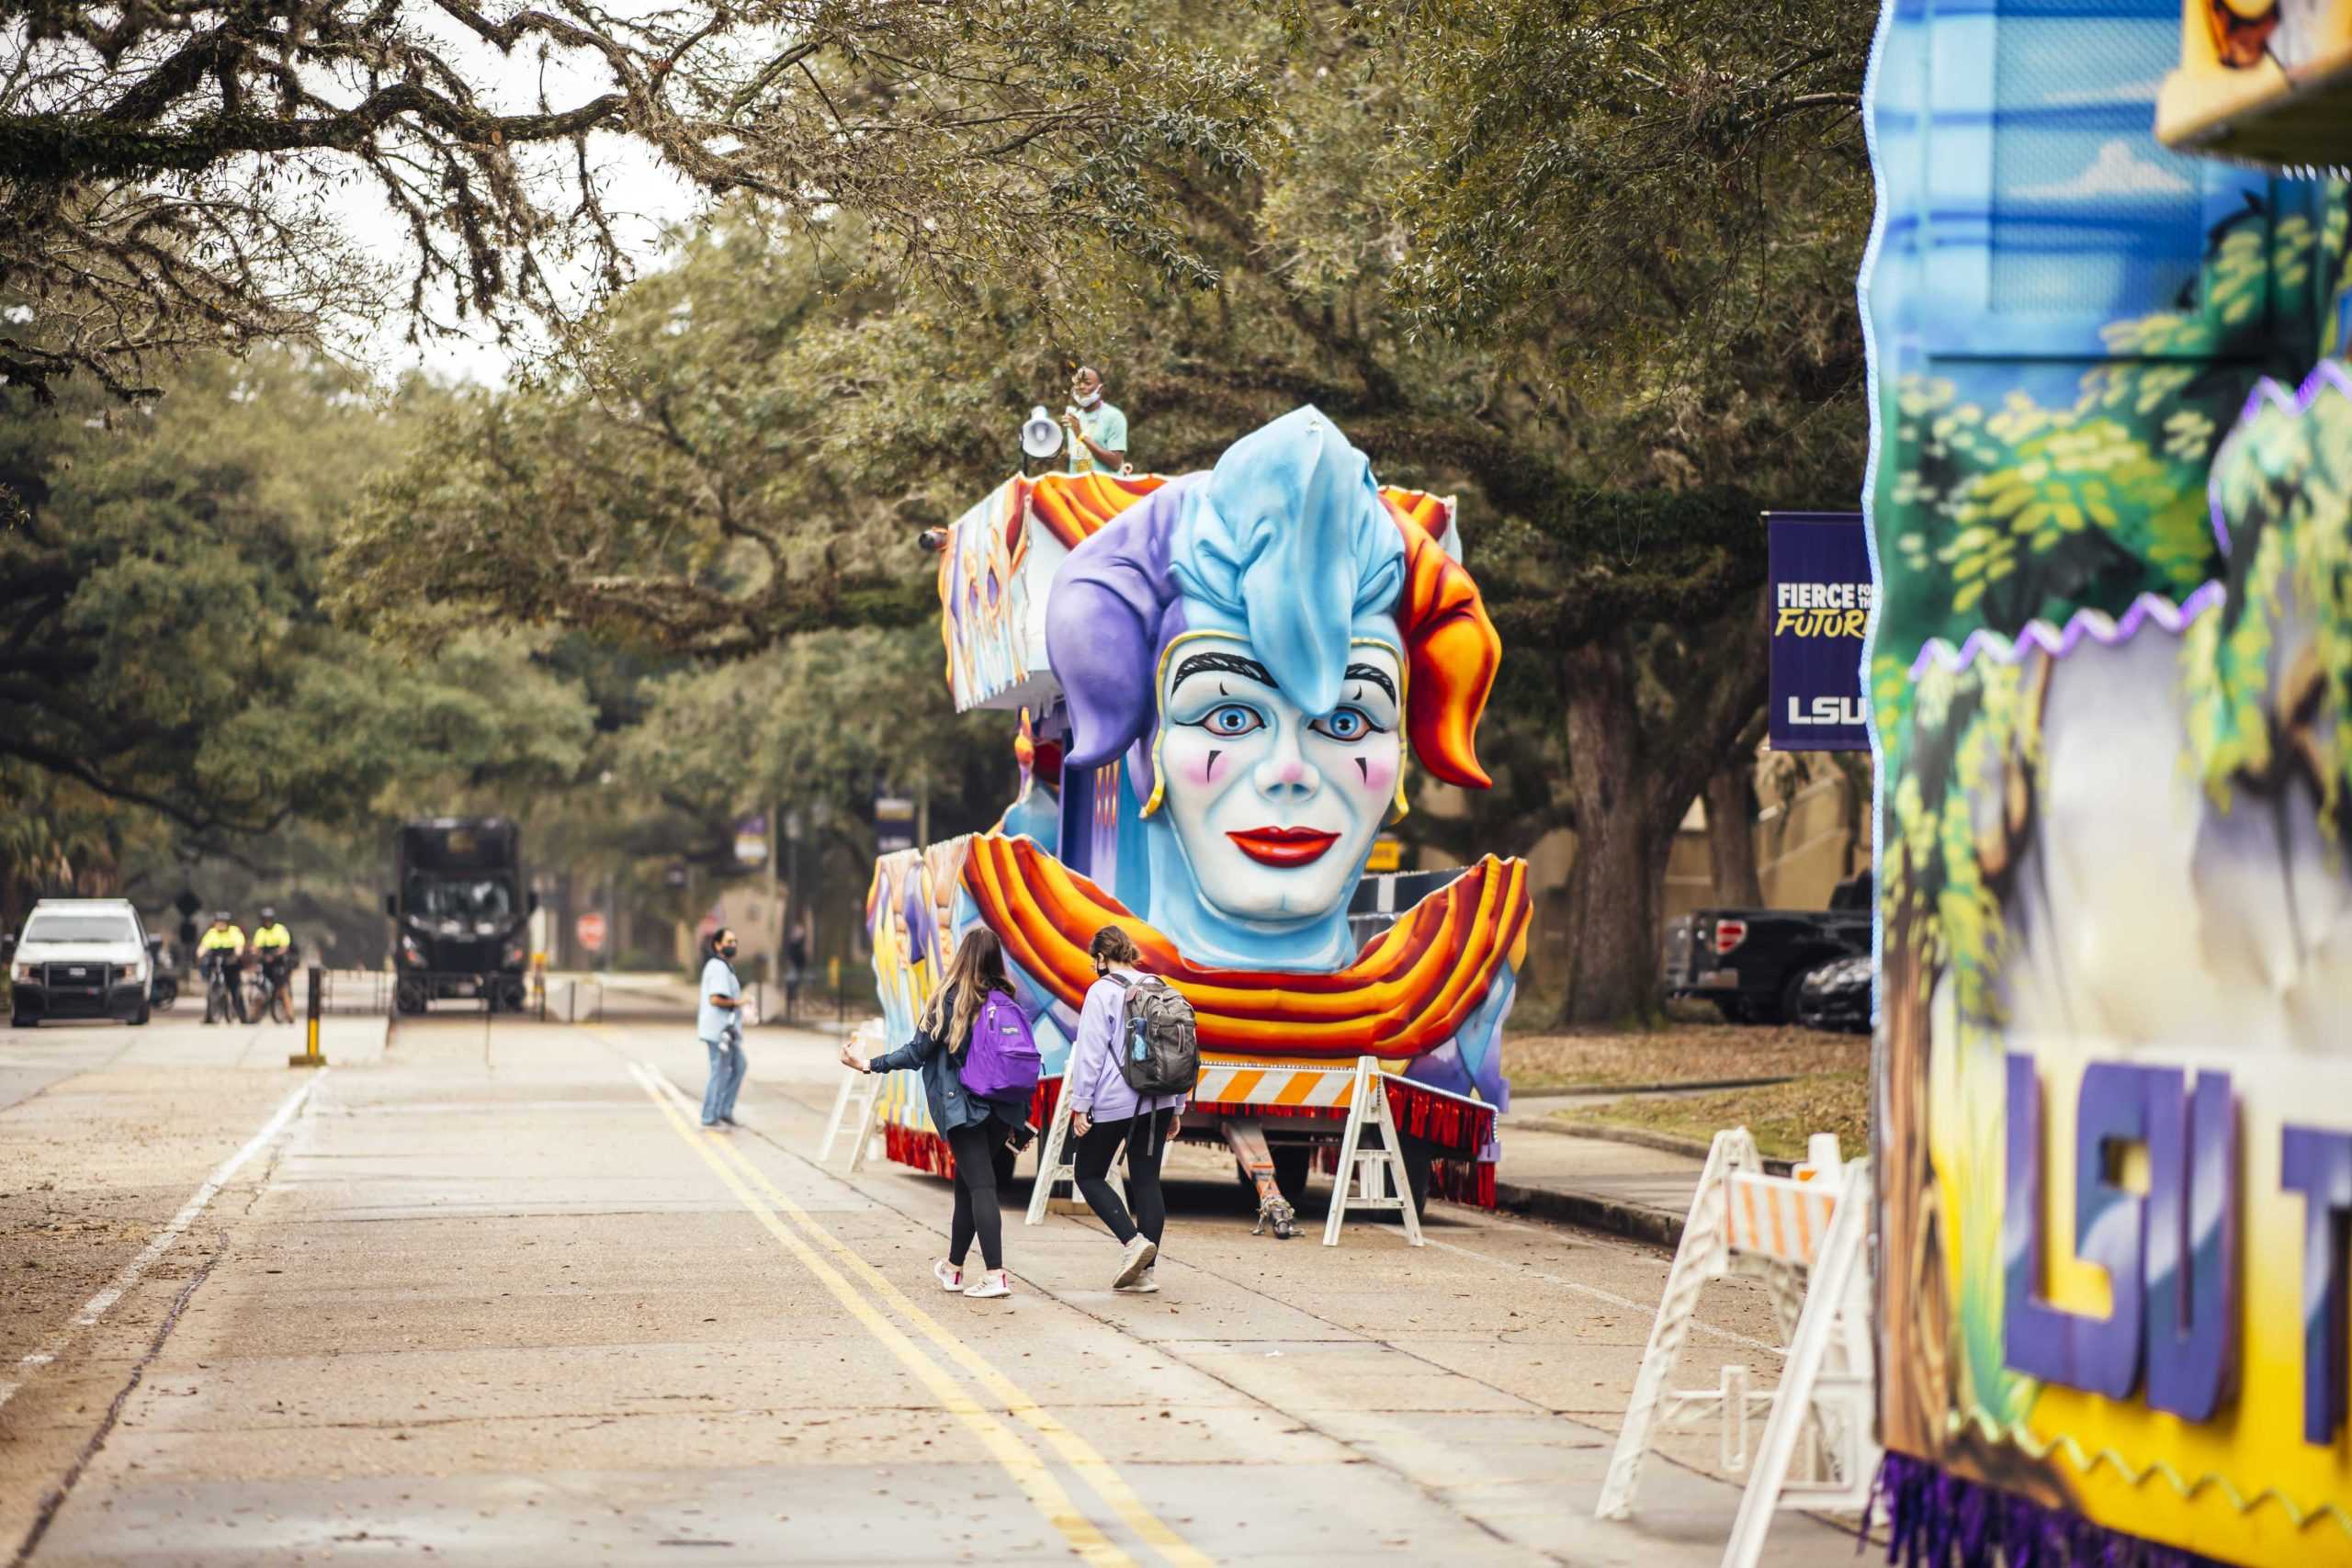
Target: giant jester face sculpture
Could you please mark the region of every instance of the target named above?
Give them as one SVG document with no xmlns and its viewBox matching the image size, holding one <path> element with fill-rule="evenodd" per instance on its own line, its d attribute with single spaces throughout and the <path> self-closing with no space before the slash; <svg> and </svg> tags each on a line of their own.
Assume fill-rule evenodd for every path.
<svg viewBox="0 0 2352 1568">
<path fill-rule="evenodd" d="M 1047 608 L 1048 652 L 1070 706 L 1072 767 L 1098 767 L 1125 754 L 1151 838 L 1150 919 L 1198 960 L 1295 968 L 1332 966 L 1348 956 L 1345 908 L 1381 824 L 1401 804 L 1405 743 L 1442 779 L 1483 788 L 1471 741 L 1498 659 L 1498 645 L 1467 576 L 1427 534 L 1384 502 L 1366 460 L 1317 410 L 1304 407 L 1240 440 L 1206 473 L 1172 481 L 1079 547 L 1056 579 Z"/>
<path fill-rule="evenodd" d="M 1159 800 L 1207 903 L 1230 917 L 1276 921 L 1324 913 L 1345 897 L 1396 794 L 1402 758 L 1402 662 L 1393 645 L 1363 638 L 1350 650 L 1337 703 L 1327 712 L 1310 713 L 1288 696 L 1246 639 L 1208 631 L 1179 637 L 1161 664 L 1157 771 Z"/>
</svg>

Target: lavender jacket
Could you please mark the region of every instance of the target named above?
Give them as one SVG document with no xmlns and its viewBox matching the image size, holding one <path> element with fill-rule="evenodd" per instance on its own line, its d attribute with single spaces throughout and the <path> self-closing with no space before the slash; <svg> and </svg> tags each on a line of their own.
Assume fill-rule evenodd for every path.
<svg viewBox="0 0 2352 1568">
<path fill-rule="evenodd" d="M 1082 1005 L 1064 1087 L 1074 1112 L 1084 1112 L 1097 1124 L 1126 1121 L 1144 1110 L 1184 1109 L 1188 1096 L 1148 1097 L 1140 1102 L 1120 1071 L 1116 1056 L 1127 990 L 1109 978 L 1100 978 L 1089 988 Z"/>
</svg>

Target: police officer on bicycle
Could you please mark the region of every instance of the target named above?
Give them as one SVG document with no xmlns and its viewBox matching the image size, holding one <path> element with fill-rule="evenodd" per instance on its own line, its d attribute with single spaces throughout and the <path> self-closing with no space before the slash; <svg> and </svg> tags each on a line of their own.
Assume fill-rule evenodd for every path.
<svg viewBox="0 0 2352 1568">
<path fill-rule="evenodd" d="M 223 980 L 231 1010 L 241 1024 L 247 1021 L 239 977 L 247 943 L 244 932 L 234 924 L 230 911 L 222 910 L 215 913 L 211 926 L 198 942 L 198 963 L 207 981 L 206 1024 L 218 1021 L 211 981 L 217 978 Z"/>
<path fill-rule="evenodd" d="M 292 943 L 289 931 L 278 919 L 273 907 L 266 906 L 260 909 L 260 922 L 251 939 L 252 948 L 261 964 L 265 985 L 264 1012 L 268 1012 L 277 1002 L 287 985 L 292 952 Z M 290 1001 L 286 1022 L 290 1021 Z"/>
</svg>

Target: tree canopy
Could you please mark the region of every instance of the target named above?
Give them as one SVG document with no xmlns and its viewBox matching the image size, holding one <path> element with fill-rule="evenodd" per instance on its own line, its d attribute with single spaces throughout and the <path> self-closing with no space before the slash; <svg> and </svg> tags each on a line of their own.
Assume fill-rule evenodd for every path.
<svg viewBox="0 0 2352 1568">
<path fill-rule="evenodd" d="M 628 248 L 605 183 L 617 149 L 634 147 L 700 192 L 735 198 L 786 231 L 810 234 L 843 209 L 860 214 L 890 265 L 957 277 L 1041 265 L 1010 237 L 1051 223 L 1061 240 L 1048 267 L 1113 249 L 1197 283 L 1207 276 L 1163 213 L 1164 169 L 1249 167 L 1259 108 L 1250 72 L 1131 25 L 1117 8 L 1057 0 L 1011 7 L 952 0 L 753 0 L 639 8 L 477 6 L 467 0 L 177 0 L 118 6 L 36 0 L 0 22 L 13 68 L 0 77 L 0 293 L 17 301 L 0 339 L 0 375 L 40 389 L 85 370 L 120 396 L 154 392 L 159 358 L 264 340 L 328 341 L 398 314 L 413 336 L 481 318 L 506 332 L 533 313 L 561 321 L 627 276 Z M 356 219 L 373 209 L 408 242 L 394 260 Z"/>
<path fill-rule="evenodd" d="M 422 680 L 464 658 L 508 657 L 596 719 L 576 771 L 611 776 L 673 852 L 721 863 L 732 814 L 927 775 L 954 818 L 1009 783 L 1001 728 L 949 716 L 929 650 L 933 573 L 914 536 L 957 514 L 1017 465 L 1016 421 L 1084 361 L 1106 372 L 1139 468 L 1181 473 L 1296 403 L 1317 403 L 1371 456 L 1384 480 L 1460 494 L 1470 560 L 1507 647 L 1484 744 L 1499 787 L 1464 814 L 1416 812 L 1405 829 L 1453 852 L 1518 849 L 1565 825 L 1580 842 L 1566 919 L 1575 1020 L 1639 1011 L 1652 997 L 1658 883 L 1675 824 L 1753 723 L 1764 693 L 1762 509 L 1850 502 L 1867 439 L 1852 283 L 1871 202 L 1857 105 L 1871 17 L 1861 0 L 1776 0 L 1758 7 L 1311 0 L 1204 11 L 1151 0 L 965 17 L 962 6 L 876 5 L 797 20 L 764 55 L 709 34 L 643 33 L 608 52 L 520 27 L 515 50 L 548 49 L 556 85 L 619 82 L 609 118 L 481 151 L 467 116 L 524 114 L 482 94 L 462 116 L 384 121 L 384 139 L 233 157 L 368 160 L 422 135 L 448 157 L 521 171 L 558 146 L 591 186 L 597 137 L 631 134 L 725 196 L 654 270 L 565 317 L 562 357 L 495 389 L 411 393 L 398 442 L 354 448 L 383 461 L 334 531 L 334 559 L 300 603 L 404 653 Z M 611 238 L 589 200 L 420 270 L 407 310 L 446 297 L 492 315 L 534 296 L 568 244 L 597 256 Z M 222 118 L 217 80 L 156 113 L 174 137 Z M 130 757 L 91 786 L 124 790 L 165 770 Z M 647 27 L 741 28 L 776 18 L 730 11 Z M 419 39 L 453 21 L 431 6 L 392 6 Z M 270 109 L 298 118 L 346 112 L 339 100 Z"/>
<path fill-rule="evenodd" d="M 473 634 L 416 660 L 333 625 L 321 602 L 321 576 L 342 500 L 407 436 L 408 422 L 372 404 L 345 375 L 288 355 L 257 355 L 237 363 L 215 357 L 189 367 L 186 398 L 125 412 L 89 388 L 69 393 L 62 410 L 37 415 L 21 388 L 0 392 L 0 489 L 17 511 L 0 540 L 0 755 L 102 798 L 144 808 L 201 841 L 267 830 L 295 817 L 339 823 L 364 817 L 379 790 L 422 773 L 547 782 L 576 767 L 589 726 L 580 700 L 537 670 L 523 638 Z"/>
<path fill-rule="evenodd" d="M 1297 6 L 1193 19 L 1201 45 L 1266 62 L 1265 93 L 1282 108 L 1263 157 L 1239 174 L 1169 170 L 1184 243 L 1215 278 L 1205 289 L 1108 255 L 1088 270 L 1045 267 L 1026 288 L 875 278 L 863 230 L 838 224 L 824 247 L 726 220 L 684 247 L 675 266 L 617 297 L 601 324 L 610 352 L 575 379 L 477 399 L 383 486 L 338 563 L 340 605 L 359 621 L 393 626 L 493 609 L 705 654 L 744 654 L 820 626 L 892 624 L 936 613 L 913 531 L 951 518 L 1017 463 L 1012 424 L 1082 360 L 1106 371 L 1139 468 L 1170 473 L 1207 464 L 1237 434 L 1303 400 L 1329 412 L 1390 481 L 1463 492 L 1471 561 L 1507 643 L 1505 680 L 1488 724 L 1507 808 L 1408 825 L 1441 840 L 1498 832 L 1509 849 L 1573 822 L 1581 842 L 1571 932 L 1626 932 L 1611 952 L 1577 952 L 1580 1018 L 1638 1010 L 1655 971 L 1656 887 L 1675 824 L 1762 704 L 1763 509 L 1851 501 L 1867 436 L 1852 285 L 1871 199 L 1856 106 L 1870 8 L 1826 0 L 1747 11 L 1535 6 Z"/>
</svg>

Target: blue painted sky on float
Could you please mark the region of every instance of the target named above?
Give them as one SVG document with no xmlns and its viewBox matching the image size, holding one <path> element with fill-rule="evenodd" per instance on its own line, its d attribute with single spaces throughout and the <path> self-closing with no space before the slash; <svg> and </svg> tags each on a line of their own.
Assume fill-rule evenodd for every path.
<svg viewBox="0 0 2352 1568">
<path fill-rule="evenodd" d="M 1933 345 L 1936 374 L 1953 374 L 1947 355 L 1984 353 L 2003 363 L 2002 381 L 2048 402 L 2068 403 L 2086 360 L 2104 358 L 2097 328 L 2114 320 L 2195 305 L 2189 296 L 2211 227 L 2267 184 L 2262 176 L 2167 151 L 2154 137 L 2154 104 L 2165 74 L 2178 63 L 2180 9 L 2176 0 L 1896 0 L 1872 84 L 1872 128 L 1883 182 L 1883 230 L 1870 282 L 1880 349 L 1894 351 L 1883 369 L 1926 368 L 1910 351 Z"/>
</svg>

